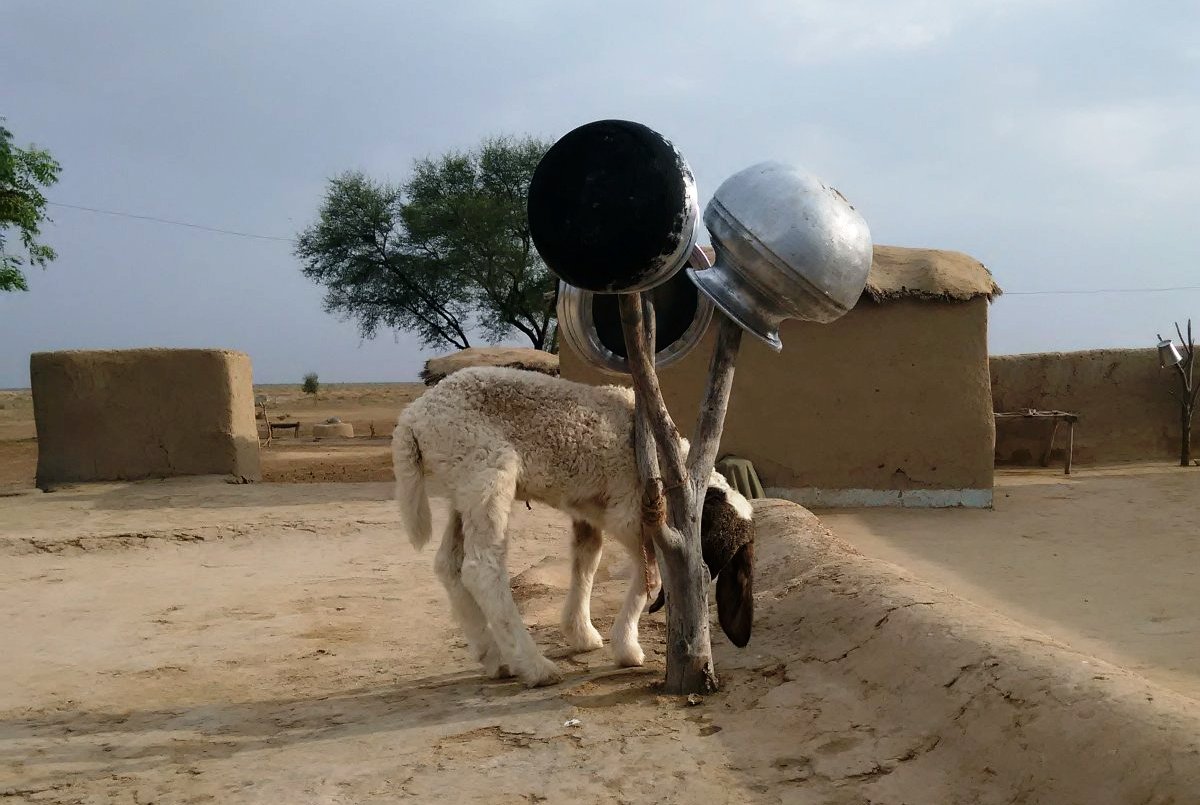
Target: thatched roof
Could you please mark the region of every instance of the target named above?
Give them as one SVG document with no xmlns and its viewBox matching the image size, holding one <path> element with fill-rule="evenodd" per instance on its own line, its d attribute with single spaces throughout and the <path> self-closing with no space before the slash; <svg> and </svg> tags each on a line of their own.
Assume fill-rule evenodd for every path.
<svg viewBox="0 0 1200 805">
<path fill-rule="evenodd" d="M 1002 293 L 989 271 L 981 262 L 962 252 L 875 245 L 872 266 L 864 293 L 874 301 L 881 302 L 904 298 L 911 298 L 935 301 L 965 301 L 980 297 L 994 298 Z"/>
<path fill-rule="evenodd" d="M 994 298 L 1002 293 L 988 269 L 977 260 L 961 252 L 879 245 L 875 245 L 872 265 L 863 294 L 876 302 L 885 302 L 900 299 L 917 299 L 931 301 L 965 301 L 979 297 Z M 705 251 L 713 260 L 713 249 L 704 246 Z"/>
<path fill-rule="evenodd" d="M 451 373 L 460 369 L 476 366 L 497 366 L 529 370 L 555 376 L 559 375 L 559 359 L 557 355 L 530 348 L 508 347 L 490 347 L 484 348 L 472 347 L 428 360 L 420 374 L 421 379 L 429 386 L 434 385 Z"/>
</svg>

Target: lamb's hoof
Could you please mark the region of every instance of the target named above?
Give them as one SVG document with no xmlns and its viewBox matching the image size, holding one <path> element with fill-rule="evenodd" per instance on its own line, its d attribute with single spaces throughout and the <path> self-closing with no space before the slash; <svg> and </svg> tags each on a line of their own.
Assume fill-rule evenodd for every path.
<svg viewBox="0 0 1200 805">
<path fill-rule="evenodd" d="M 590 651 L 601 648 L 603 644 L 603 639 L 600 633 L 591 624 L 587 624 L 586 628 L 580 629 L 569 629 L 564 627 L 563 633 L 572 649 L 582 652 Z"/>
<path fill-rule="evenodd" d="M 501 664 L 494 666 L 485 666 L 484 671 L 485 677 L 498 680 L 512 678 L 514 675 L 507 665 Z"/>
<path fill-rule="evenodd" d="M 502 660 L 498 648 L 493 646 L 484 652 L 483 656 L 478 659 L 483 667 L 484 676 L 491 679 L 503 679 L 510 678 L 514 675 L 506 664 Z"/>
<path fill-rule="evenodd" d="M 630 646 L 614 647 L 613 655 L 615 662 L 618 667 L 641 667 L 644 663 L 644 653 L 642 649 L 638 644 L 635 643 Z"/>
<path fill-rule="evenodd" d="M 562 681 L 562 674 L 555 663 L 544 657 L 540 656 L 528 673 L 521 673 L 521 678 L 525 685 L 530 688 L 542 687 L 556 684 Z"/>
</svg>

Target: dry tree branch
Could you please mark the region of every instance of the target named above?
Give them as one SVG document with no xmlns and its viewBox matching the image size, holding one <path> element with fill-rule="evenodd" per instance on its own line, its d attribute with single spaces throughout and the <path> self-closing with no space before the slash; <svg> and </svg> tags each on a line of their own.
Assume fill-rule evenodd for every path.
<svg viewBox="0 0 1200 805">
<path fill-rule="evenodd" d="M 716 344 L 712 355 L 706 388 L 692 440 L 687 469 L 693 485 L 693 496 L 701 501 L 717 455 L 734 377 L 735 365 L 742 337 L 742 328 L 731 319 L 718 311 L 719 327 Z"/>
<path fill-rule="evenodd" d="M 685 468 L 679 441 L 679 433 L 664 402 L 653 363 L 652 347 L 646 341 L 645 315 L 653 315 L 653 309 L 648 300 L 640 294 L 620 294 L 619 307 L 626 344 L 627 359 L 637 398 L 641 398 L 654 433 L 661 461 L 660 468 L 664 482 L 670 488 L 686 483 Z"/>
</svg>

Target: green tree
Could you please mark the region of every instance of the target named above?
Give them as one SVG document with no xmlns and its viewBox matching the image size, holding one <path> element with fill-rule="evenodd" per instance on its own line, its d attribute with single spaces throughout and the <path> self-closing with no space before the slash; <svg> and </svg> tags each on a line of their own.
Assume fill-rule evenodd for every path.
<svg viewBox="0 0 1200 805">
<path fill-rule="evenodd" d="M 320 389 L 319 379 L 317 373 L 308 373 L 304 375 L 301 390 L 305 393 L 311 395 L 316 395 Z"/>
<path fill-rule="evenodd" d="M 486 140 L 473 151 L 417 160 L 407 181 L 400 185 L 377 182 L 356 171 L 331 178 L 317 222 L 300 234 L 296 251 L 305 275 L 325 287 L 325 310 L 357 321 L 363 337 L 373 337 L 381 326 L 416 332 L 426 346 L 470 347 L 470 332 L 494 343 L 520 331 L 536 349 L 554 349 L 556 281 L 532 246 L 526 212 L 526 200 L 532 173 L 551 143 L 539 140 L 502 137 Z"/>
<path fill-rule="evenodd" d="M 48 151 L 31 146 L 24 149 L 14 146 L 12 133 L 4 126 L 0 117 L 0 291 L 28 290 L 23 268 L 29 266 L 43 266 L 57 256 L 54 250 L 38 241 L 41 223 L 49 220 L 45 213 L 47 200 L 40 190 L 57 182 L 61 167 Z M 19 236 L 21 252 L 10 251 L 10 230 L 15 228 Z"/>
</svg>

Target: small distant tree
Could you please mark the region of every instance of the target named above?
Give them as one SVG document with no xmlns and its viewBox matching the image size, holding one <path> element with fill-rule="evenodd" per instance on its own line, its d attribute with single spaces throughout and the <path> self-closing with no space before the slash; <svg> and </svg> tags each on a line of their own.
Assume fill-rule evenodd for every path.
<svg viewBox="0 0 1200 805">
<path fill-rule="evenodd" d="M 1181 343 L 1183 360 L 1174 366 L 1179 383 L 1178 392 L 1168 391 L 1180 405 L 1181 444 L 1180 449 L 1180 466 L 1190 466 L 1193 416 L 1200 390 L 1193 380 L 1193 369 L 1195 358 L 1195 346 L 1193 342 L 1191 319 L 1186 324 L 1186 337 L 1179 323 L 1174 324 Z M 1159 341 L 1164 341 L 1160 334 Z"/>
<path fill-rule="evenodd" d="M 317 373 L 309 373 L 304 376 L 302 386 L 302 391 L 307 394 L 316 396 L 320 389 L 320 385 Z"/>
<path fill-rule="evenodd" d="M 533 247 L 525 208 L 532 173 L 551 144 L 534 138 L 515 139 L 504 137 L 487 140 L 473 151 L 417 160 L 407 181 L 398 185 L 378 182 L 357 171 L 331 178 L 317 222 L 299 234 L 296 250 L 304 275 L 326 288 L 325 310 L 356 320 L 363 337 L 372 338 L 381 327 L 415 332 L 426 347 L 470 348 L 472 331 L 495 343 L 519 332 L 537 349 L 556 349 L 556 280 Z"/>
<path fill-rule="evenodd" d="M 41 190 L 57 183 L 60 166 L 48 151 L 31 146 L 25 149 L 14 146 L 11 132 L 3 126 L 3 118 L 0 118 L 0 291 L 29 290 L 23 270 L 27 266 L 43 266 L 56 257 L 55 250 L 39 242 L 41 223 L 49 220 L 45 213 L 47 201 Z M 10 233 L 14 228 L 19 237 L 20 249 L 14 252 L 9 244 Z"/>
</svg>

